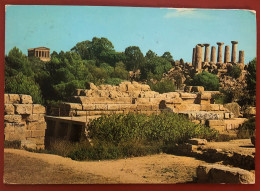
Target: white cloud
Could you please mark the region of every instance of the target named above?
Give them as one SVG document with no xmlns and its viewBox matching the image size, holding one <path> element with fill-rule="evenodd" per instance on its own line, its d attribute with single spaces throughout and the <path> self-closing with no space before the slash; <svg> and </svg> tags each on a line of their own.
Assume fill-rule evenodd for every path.
<svg viewBox="0 0 260 191">
<path fill-rule="evenodd" d="M 179 18 L 177 17 L 186 18 L 206 18 L 207 16 L 197 9 L 195 9 L 189 8 L 191 9 L 185 8 L 181 8 L 183 9 L 175 9 L 174 11 L 166 13 L 164 16 L 164 18 Z"/>
</svg>

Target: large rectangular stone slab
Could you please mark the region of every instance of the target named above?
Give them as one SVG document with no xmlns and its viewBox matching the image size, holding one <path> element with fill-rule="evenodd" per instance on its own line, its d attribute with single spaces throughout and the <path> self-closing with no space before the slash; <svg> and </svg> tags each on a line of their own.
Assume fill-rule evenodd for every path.
<svg viewBox="0 0 260 191">
<path fill-rule="evenodd" d="M 29 122 L 27 125 L 27 129 L 30 130 L 45 130 L 47 127 L 46 123 L 42 121 L 41 122 L 35 121 L 33 122 Z"/>
<path fill-rule="evenodd" d="M 19 104 L 20 102 L 20 96 L 17 94 L 8 94 L 9 98 L 9 104 Z"/>
<path fill-rule="evenodd" d="M 209 121 L 209 126 L 224 126 L 225 124 L 224 120 L 209 120 L 208 123 Z"/>
<path fill-rule="evenodd" d="M 180 97 L 183 99 L 193 99 L 197 98 L 197 94 L 187 93 L 180 93 Z"/>
<path fill-rule="evenodd" d="M 20 95 L 20 103 L 23 104 L 32 104 L 33 103 L 32 98 L 30 95 Z"/>
<path fill-rule="evenodd" d="M 44 115 L 45 116 L 44 114 L 31 114 L 33 115 L 29 115 L 29 117 L 27 119 L 29 122 L 36 121 L 40 122 L 45 121 Z"/>
<path fill-rule="evenodd" d="M 15 109 L 15 113 L 20 114 L 32 114 L 32 104 L 14 104 Z"/>
<path fill-rule="evenodd" d="M 22 116 L 20 115 L 4 115 L 4 121 L 7 122 L 13 123 L 17 123 L 21 122 L 22 118 Z"/>
<path fill-rule="evenodd" d="M 45 130 L 36 130 L 32 131 L 32 137 L 44 137 L 45 135 Z"/>
<path fill-rule="evenodd" d="M 45 114 L 46 112 L 46 111 L 45 107 L 39 104 L 33 104 L 33 109 L 32 113 L 35 114 Z"/>
<path fill-rule="evenodd" d="M 4 104 L 4 113 L 7 114 L 14 114 L 15 109 L 14 108 L 13 104 Z"/>
</svg>

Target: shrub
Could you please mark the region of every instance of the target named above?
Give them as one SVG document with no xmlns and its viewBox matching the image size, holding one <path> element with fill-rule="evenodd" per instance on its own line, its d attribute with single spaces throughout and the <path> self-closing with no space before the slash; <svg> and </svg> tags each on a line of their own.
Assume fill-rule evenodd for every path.
<svg viewBox="0 0 260 191">
<path fill-rule="evenodd" d="M 9 148 L 20 149 L 21 147 L 21 141 L 6 141 L 5 139 L 4 144 L 4 148 Z"/>
<path fill-rule="evenodd" d="M 147 84 L 150 85 L 151 90 L 154 91 L 161 93 L 174 92 L 176 88 L 175 87 L 174 83 L 170 80 L 165 80 L 158 82 L 155 84 L 151 83 L 151 82 Z"/>
<path fill-rule="evenodd" d="M 193 81 L 192 80 L 191 85 L 196 86 L 202 86 L 206 89 L 204 90 L 211 91 L 215 91 L 219 90 L 219 80 L 217 76 L 213 74 L 209 73 L 205 71 L 202 72 L 202 73 L 195 75 Z"/>
<path fill-rule="evenodd" d="M 237 134 L 238 138 L 249 138 L 254 135 L 255 135 L 255 127 L 256 129 L 255 122 L 255 117 L 251 118 L 242 124 L 243 125 L 238 128 L 238 132 Z"/>
</svg>

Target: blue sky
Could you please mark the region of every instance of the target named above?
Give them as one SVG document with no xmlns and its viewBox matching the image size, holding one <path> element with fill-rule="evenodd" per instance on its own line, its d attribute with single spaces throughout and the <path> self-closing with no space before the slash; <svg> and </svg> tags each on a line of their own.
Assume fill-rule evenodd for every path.
<svg viewBox="0 0 260 191">
<path fill-rule="evenodd" d="M 170 51 L 176 61 L 183 57 L 185 62 L 192 62 L 192 48 L 199 43 L 210 43 L 211 46 L 217 46 L 215 42 L 223 42 L 228 45 L 232 46 L 231 41 L 239 41 L 238 46 L 238 50 L 245 50 L 245 63 L 256 57 L 256 18 L 254 13 L 247 10 L 224 10 L 202 9 L 178 9 L 156 8 L 113 7 L 77 6 L 40 6 L 12 5 L 6 7 L 6 30 L 5 49 L 6 55 L 15 45 L 27 55 L 27 49 L 42 46 L 48 47 L 53 51 L 68 51 L 78 42 L 90 40 L 94 37 L 107 37 L 113 44 L 116 51 L 123 51 L 129 46 L 139 46 L 144 55 L 149 49 L 161 55 L 166 51 Z"/>
</svg>

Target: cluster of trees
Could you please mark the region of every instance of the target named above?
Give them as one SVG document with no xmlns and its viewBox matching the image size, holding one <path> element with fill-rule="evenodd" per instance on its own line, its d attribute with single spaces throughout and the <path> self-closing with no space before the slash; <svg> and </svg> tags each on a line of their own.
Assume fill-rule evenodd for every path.
<svg viewBox="0 0 260 191">
<path fill-rule="evenodd" d="M 90 42 L 89 40 L 77 43 L 71 50 L 66 52 L 62 51 L 58 53 L 54 51 L 51 55 L 51 60 L 48 62 L 44 62 L 35 57 L 28 57 L 21 52 L 18 48 L 14 47 L 5 57 L 5 92 L 10 93 L 28 94 L 32 96 L 34 102 L 44 104 L 55 101 L 61 100 L 66 101 L 73 95 L 76 89 L 82 88 L 87 88 L 88 82 L 92 82 L 97 85 L 105 83 L 114 85 L 118 84 L 122 81 L 129 79 L 129 71 L 140 71 L 140 75 L 135 80 L 145 81 L 152 79 L 161 80 L 162 74 L 166 72 L 172 67 L 173 57 L 169 52 L 165 52 L 162 56 L 159 56 L 154 52 L 150 50 L 144 56 L 139 47 L 135 46 L 130 46 L 126 48 L 124 52 L 116 52 L 113 45 L 107 38 L 100 38 L 94 37 Z"/>
</svg>

